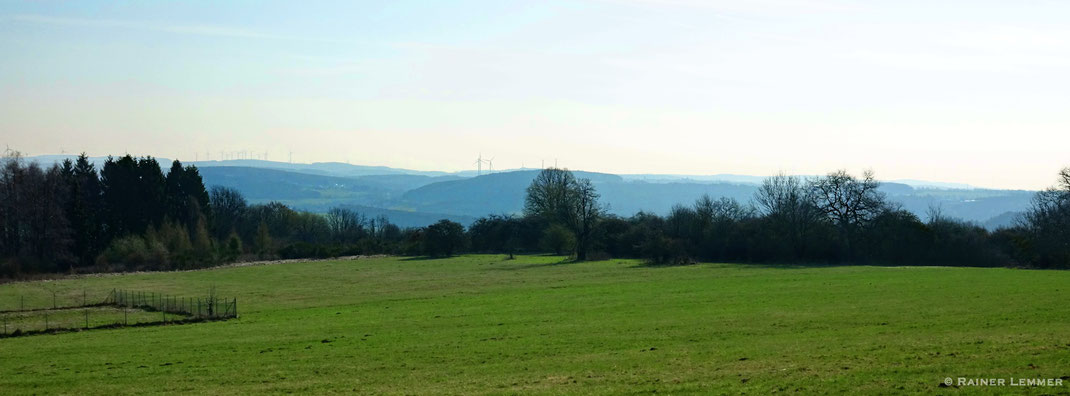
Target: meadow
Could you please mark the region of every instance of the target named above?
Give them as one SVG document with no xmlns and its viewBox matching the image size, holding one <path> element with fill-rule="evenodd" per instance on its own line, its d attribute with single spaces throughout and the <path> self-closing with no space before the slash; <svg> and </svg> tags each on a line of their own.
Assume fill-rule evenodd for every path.
<svg viewBox="0 0 1070 396">
<path fill-rule="evenodd" d="M 284 393 L 465 394 L 559 393 L 607 394 L 656 393 L 768 394 L 773 393 L 979 393 L 1067 394 L 1070 387 L 940 387 L 946 377 L 995 378 L 1070 378 L 1070 272 L 983 268 L 838 266 L 818 267 L 709 264 L 655 268 L 630 260 L 571 263 L 560 257 L 472 255 L 445 259 L 391 257 L 220 268 L 200 271 L 91 276 L 0 285 L 0 310 L 16 308 L 18 304 L 51 304 L 52 293 L 79 300 L 84 292 L 102 295 L 115 288 L 188 296 L 205 295 L 211 287 L 238 300 L 241 317 L 227 321 L 87 331 L 0 339 L 0 394 L 212 393 L 217 394 Z"/>
</svg>

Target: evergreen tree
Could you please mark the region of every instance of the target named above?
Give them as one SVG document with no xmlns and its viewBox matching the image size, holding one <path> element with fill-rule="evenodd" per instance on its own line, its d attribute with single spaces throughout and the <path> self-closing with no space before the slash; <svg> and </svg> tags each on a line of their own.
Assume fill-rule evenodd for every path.
<svg viewBox="0 0 1070 396">
<path fill-rule="evenodd" d="M 109 238 L 132 234 L 141 234 L 151 225 L 157 225 L 161 223 L 166 214 L 166 204 L 164 200 L 165 179 L 157 161 L 151 157 L 145 157 L 137 160 L 127 155 L 116 160 L 110 157 L 101 171 L 101 188 L 107 227 L 106 231 Z"/>
<path fill-rule="evenodd" d="M 68 203 L 68 219 L 71 229 L 73 244 L 73 252 L 80 266 L 91 266 L 105 244 L 101 234 L 101 209 L 100 182 L 94 165 L 88 161 L 87 155 L 83 152 L 71 166 L 70 160 L 64 161 L 63 173 L 70 187 L 70 195 Z"/>
<path fill-rule="evenodd" d="M 195 166 L 182 167 L 181 161 L 175 160 L 169 172 L 166 177 L 164 194 L 167 207 L 166 216 L 174 221 L 192 228 L 200 217 L 209 213 L 209 196 L 198 170 Z"/>
</svg>

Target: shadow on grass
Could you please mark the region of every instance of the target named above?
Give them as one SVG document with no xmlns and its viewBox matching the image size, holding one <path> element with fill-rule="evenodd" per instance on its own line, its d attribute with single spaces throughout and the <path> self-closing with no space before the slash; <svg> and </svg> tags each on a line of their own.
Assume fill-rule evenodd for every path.
<svg viewBox="0 0 1070 396">
<path fill-rule="evenodd" d="M 175 320 L 168 320 L 127 324 L 118 323 L 101 325 L 89 327 L 52 328 L 48 329 L 24 331 L 17 329 L 13 332 L 9 333 L 0 334 L 0 339 L 49 334 L 56 334 L 87 331 L 98 330 L 103 330 L 160 326 L 180 325 L 224 321 L 237 318 L 236 316 L 231 318 L 216 317 L 214 318 L 187 318 Z"/>
<path fill-rule="evenodd" d="M 423 256 L 414 256 L 402 258 L 398 261 L 425 261 L 442 260 L 455 258 L 460 256 L 445 256 L 441 257 Z"/>
<path fill-rule="evenodd" d="M 874 265 L 872 264 L 846 263 L 759 263 L 737 262 L 697 262 L 675 263 L 658 263 L 647 261 L 639 261 L 639 262 L 627 268 L 647 268 L 660 269 L 686 267 L 701 266 L 729 266 L 738 268 L 757 269 L 805 269 L 842 267 L 866 265 Z"/>
<path fill-rule="evenodd" d="M 491 267 L 495 270 L 506 271 L 514 271 L 530 269 L 553 267 L 569 264 L 577 263 L 580 262 L 568 257 L 563 257 L 560 261 L 541 263 L 524 264 L 518 265 L 509 265 L 513 260 L 504 260 L 500 263 L 506 265 Z"/>
</svg>

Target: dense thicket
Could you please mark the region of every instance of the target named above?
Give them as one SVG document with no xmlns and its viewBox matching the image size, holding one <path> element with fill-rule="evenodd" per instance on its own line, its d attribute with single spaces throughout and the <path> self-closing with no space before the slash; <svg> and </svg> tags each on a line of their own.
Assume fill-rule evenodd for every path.
<svg viewBox="0 0 1070 396">
<path fill-rule="evenodd" d="M 925 222 L 886 199 L 871 172 L 855 177 L 842 170 L 811 179 L 781 174 L 766 179 L 750 203 L 704 196 L 689 205 L 677 205 L 665 216 L 642 212 L 627 218 L 607 215 L 593 184 L 562 169 L 544 169 L 527 189 L 524 211 L 521 216 L 495 215 L 480 218 L 467 228 L 447 219 L 423 228 L 401 229 L 383 217 L 371 218 L 347 208 L 334 208 L 324 214 L 297 211 L 277 202 L 250 204 L 237 190 L 221 187 L 206 189 L 197 168 L 174 161 L 165 175 L 155 158 L 110 157 L 98 172 L 85 155 L 45 168 L 9 153 L 0 164 L 0 276 L 16 276 L 24 273 L 186 269 L 245 259 L 301 258 L 384 253 L 441 257 L 466 252 L 570 254 L 578 260 L 618 257 L 643 258 L 654 264 L 667 265 L 706 261 L 793 263 L 850 263 L 890 265 L 1020 266 L 1042 268 L 1070 268 L 1070 168 L 1062 170 L 1057 186 L 1038 193 L 1031 208 L 1016 226 L 989 232 L 979 226 L 951 219 L 934 210 Z"/>
</svg>

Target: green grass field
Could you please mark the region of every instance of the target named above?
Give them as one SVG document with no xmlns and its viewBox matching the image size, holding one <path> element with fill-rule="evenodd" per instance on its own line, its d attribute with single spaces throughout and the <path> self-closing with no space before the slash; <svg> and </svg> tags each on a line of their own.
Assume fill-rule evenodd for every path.
<svg viewBox="0 0 1070 396">
<path fill-rule="evenodd" d="M 666 393 L 763 394 L 787 392 L 888 394 L 905 392 L 1067 394 L 1070 385 L 1054 388 L 938 388 L 945 377 L 1070 378 L 1070 272 L 964 268 L 796 267 L 714 264 L 658 268 L 642 267 L 637 261 L 562 263 L 559 257 L 522 257 L 507 262 L 502 256 L 467 256 L 440 260 L 392 258 L 265 265 L 189 272 L 90 277 L 0 285 L 0 310 L 15 308 L 21 295 L 38 305 L 51 304 L 51 290 L 68 299 L 80 299 L 84 290 L 102 296 L 115 287 L 183 296 L 202 296 L 214 285 L 221 295 L 237 297 L 241 318 L 222 322 L 104 330 L 0 339 L 0 394 L 93 394 L 177 392 L 226 394 L 274 392 L 434 394 L 509 393 Z"/>
</svg>

